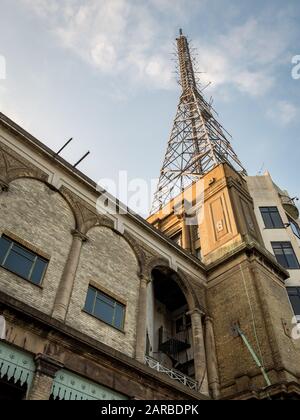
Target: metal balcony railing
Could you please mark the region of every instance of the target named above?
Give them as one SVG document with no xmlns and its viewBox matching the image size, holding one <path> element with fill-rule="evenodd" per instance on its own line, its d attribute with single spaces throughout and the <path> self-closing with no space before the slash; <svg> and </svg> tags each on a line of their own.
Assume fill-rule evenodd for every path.
<svg viewBox="0 0 300 420">
<path fill-rule="evenodd" d="M 146 364 L 151 368 L 157 371 L 167 375 L 173 380 L 174 380 L 186 386 L 195 391 L 198 391 L 198 385 L 197 381 L 193 379 L 174 369 L 170 369 L 164 366 L 158 361 L 154 359 L 149 356 L 146 356 L 145 359 Z"/>
</svg>

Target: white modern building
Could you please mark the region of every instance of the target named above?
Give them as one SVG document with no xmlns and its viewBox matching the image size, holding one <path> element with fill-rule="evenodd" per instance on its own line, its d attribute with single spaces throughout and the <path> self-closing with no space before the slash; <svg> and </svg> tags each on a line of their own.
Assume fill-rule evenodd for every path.
<svg viewBox="0 0 300 420">
<path fill-rule="evenodd" d="M 265 246 L 276 258 L 278 262 L 288 270 L 290 277 L 286 282 L 288 292 L 295 314 L 300 317 L 300 228 L 299 211 L 296 202 L 298 197 L 290 197 L 288 192 L 280 189 L 273 181 L 268 172 L 261 176 L 251 176 L 247 177 L 248 188 L 254 201 L 255 211 L 257 219 L 263 238 Z"/>
</svg>

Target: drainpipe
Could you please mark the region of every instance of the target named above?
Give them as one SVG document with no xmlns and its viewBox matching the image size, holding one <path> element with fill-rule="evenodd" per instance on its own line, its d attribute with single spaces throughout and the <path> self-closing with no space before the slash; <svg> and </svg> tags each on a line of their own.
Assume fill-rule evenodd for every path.
<svg viewBox="0 0 300 420">
<path fill-rule="evenodd" d="M 264 367 L 258 357 L 250 343 L 245 335 L 241 330 L 239 326 L 236 323 L 233 328 L 234 332 L 241 337 L 248 350 L 256 364 L 258 366 L 261 371 L 266 383 L 268 387 L 272 385 L 272 384 L 267 374 Z"/>
</svg>

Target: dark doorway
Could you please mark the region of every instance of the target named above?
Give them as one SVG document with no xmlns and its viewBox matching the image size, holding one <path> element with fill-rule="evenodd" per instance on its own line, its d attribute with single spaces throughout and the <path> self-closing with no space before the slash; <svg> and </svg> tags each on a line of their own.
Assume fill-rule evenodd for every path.
<svg viewBox="0 0 300 420">
<path fill-rule="evenodd" d="M 152 300 L 153 316 L 153 332 L 152 343 L 153 357 L 161 363 L 165 367 L 171 369 L 175 369 L 183 374 L 193 378 L 195 374 L 194 365 L 194 356 L 192 334 L 192 327 L 188 304 L 185 296 L 177 282 L 178 276 L 176 272 L 167 267 L 157 267 L 152 270 L 153 302 Z"/>
<path fill-rule="evenodd" d="M 5 376 L 4 378 L 0 379 L 0 401 L 11 401 L 24 400 L 26 395 L 27 386 L 25 385 L 21 386 L 21 384 L 19 383 L 14 384 L 13 380 L 10 381 L 9 382 Z"/>
</svg>

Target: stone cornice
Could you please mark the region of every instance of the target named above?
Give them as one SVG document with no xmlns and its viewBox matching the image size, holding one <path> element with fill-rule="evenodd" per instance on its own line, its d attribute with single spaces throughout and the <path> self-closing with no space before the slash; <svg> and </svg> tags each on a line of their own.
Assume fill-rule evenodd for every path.
<svg viewBox="0 0 300 420">
<path fill-rule="evenodd" d="M 254 241 L 245 241 L 235 248 L 217 260 L 206 266 L 208 274 L 217 268 L 222 264 L 231 260 L 235 258 L 239 255 L 245 253 L 248 255 L 257 253 L 256 254 L 261 257 L 269 268 L 273 269 L 282 279 L 283 281 L 290 277 L 288 271 L 283 268 L 276 260 L 274 256 L 270 253 L 258 243 Z"/>
<path fill-rule="evenodd" d="M 300 392 L 300 387 L 299 383 L 295 382 L 281 382 L 283 383 L 278 383 L 262 390 L 254 390 L 243 392 L 226 397 L 226 400 L 264 400 L 274 397 L 279 400 L 279 395 L 297 395 L 297 398 L 299 398 Z"/>
<path fill-rule="evenodd" d="M 36 368 L 38 373 L 54 378 L 56 373 L 61 369 L 65 366 L 64 365 L 51 357 L 45 354 L 38 354 L 35 358 Z"/>
</svg>

